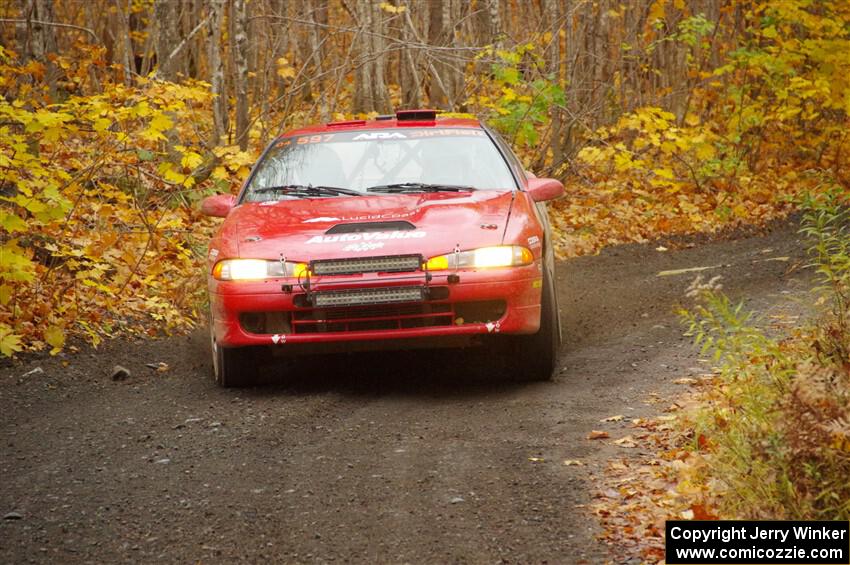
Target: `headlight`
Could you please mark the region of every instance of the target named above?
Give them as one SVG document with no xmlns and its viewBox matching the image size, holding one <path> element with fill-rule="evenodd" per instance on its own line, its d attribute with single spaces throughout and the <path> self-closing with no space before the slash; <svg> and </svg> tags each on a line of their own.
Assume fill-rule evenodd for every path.
<svg viewBox="0 0 850 565">
<path fill-rule="evenodd" d="M 533 253 L 527 248 L 520 246 L 493 246 L 443 255 L 430 258 L 425 265 L 428 270 L 442 270 L 458 268 L 485 268 L 529 265 L 534 261 Z"/>
<path fill-rule="evenodd" d="M 213 269 L 213 277 L 219 280 L 259 280 L 284 277 L 298 277 L 304 274 L 308 266 L 304 263 L 274 261 L 258 259 L 227 259 L 217 262 Z"/>
</svg>

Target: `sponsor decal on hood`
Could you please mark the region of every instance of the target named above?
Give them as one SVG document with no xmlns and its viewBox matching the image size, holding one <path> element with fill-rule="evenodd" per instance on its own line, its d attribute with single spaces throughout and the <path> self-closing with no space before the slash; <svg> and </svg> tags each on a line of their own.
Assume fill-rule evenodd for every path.
<svg viewBox="0 0 850 565">
<path fill-rule="evenodd" d="M 382 220 L 404 218 L 413 216 L 420 212 L 419 208 L 404 212 L 376 214 L 355 215 L 351 215 L 339 217 L 315 217 L 302 220 L 302 223 L 314 223 L 335 222 L 344 221 L 342 222 L 372 220 Z"/>
<path fill-rule="evenodd" d="M 378 232 L 355 233 L 335 235 L 326 235 L 314 236 L 307 240 L 305 244 L 315 244 L 345 242 L 371 241 L 401 239 L 419 239 L 424 238 L 428 235 L 425 231 L 417 230 L 415 231 L 400 231 Z"/>
</svg>

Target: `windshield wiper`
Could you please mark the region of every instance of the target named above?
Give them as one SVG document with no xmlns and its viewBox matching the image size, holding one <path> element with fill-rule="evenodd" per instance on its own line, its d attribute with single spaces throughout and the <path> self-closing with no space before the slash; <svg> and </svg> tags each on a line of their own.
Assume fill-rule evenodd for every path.
<svg viewBox="0 0 850 565">
<path fill-rule="evenodd" d="M 364 194 L 355 190 L 331 186 L 317 185 L 289 184 L 287 185 L 254 188 L 250 191 L 254 193 L 277 192 L 284 192 L 290 194 L 319 195 L 350 196 L 361 196 Z"/>
<path fill-rule="evenodd" d="M 366 190 L 369 192 L 392 193 L 411 192 L 464 192 L 477 190 L 473 187 L 469 186 L 431 183 L 411 182 L 399 183 L 371 186 Z"/>
</svg>

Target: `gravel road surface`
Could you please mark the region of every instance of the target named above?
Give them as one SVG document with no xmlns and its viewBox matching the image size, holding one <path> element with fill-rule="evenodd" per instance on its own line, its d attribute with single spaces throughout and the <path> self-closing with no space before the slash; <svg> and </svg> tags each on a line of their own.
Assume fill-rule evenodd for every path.
<svg viewBox="0 0 850 565">
<path fill-rule="evenodd" d="M 598 255 L 561 262 L 558 267 L 560 303 L 567 336 L 557 377 L 550 383 L 520 384 L 504 378 L 482 354 L 424 351 L 311 358 L 297 364 L 288 378 L 255 389 L 221 390 L 211 381 L 205 328 L 190 336 L 143 342 L 112 341 L 95 350 L 54 358 L 40 357 L 0 368 L 0 563 L 126 562 L 547 563 L 604 562 L 608 550 L 595 539 L 596 523 L 585 507 L 594 494 L 593 476 L 618 449 L 612 443 L 585 439 L 602 418 L 620 413 L 632 418 L 658 412 L 652 398 L 668 398 L 678 389 L 671 381 L 709 369 L 685 337 L 673 310 L 697 272 L 657 276 L 663 271 L 709 267 L 704 275 L 722 275 L 725 289 L 767 314 L 807 288 L 802 247 L 793 224 L 782 224 L 767 233 L 713 242 L 695 239 L 678 250 L 656 251 L 657 244 L 613 247 Z M 128 379 L 114 382 L 109 376 L 117 363 L 131 371 Z M 564 466 L 565 459 L 580 459 L 584 466 Z M 145 366 L 166 362 L 166 372 Z"/>
</svg>

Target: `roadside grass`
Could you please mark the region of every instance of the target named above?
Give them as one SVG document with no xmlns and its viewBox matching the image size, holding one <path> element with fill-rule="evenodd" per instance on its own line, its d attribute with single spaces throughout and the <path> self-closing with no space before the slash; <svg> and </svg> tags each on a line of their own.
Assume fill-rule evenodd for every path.
<svg viewBox="0 0 850 565">
<path fill-rule="evenodd" d="M 728 299 L 717 286 L 717 281 L 695 281 L 688 293 L 698 301 L 692 309 L 680 311 L 692 335 L 705 353 L 712 352 L 720 367 L 717 383 L 703 398 L 702 407 L 696 411 L 689 450 L 705 462 L 695 480 L 705 485 L 721 516 L 733 518 L 812 519 L 850 519 L 850 399 L 850 213 L 847 191 L 834 190 L 804 198 L 802 232 L 810 242 L 809 253 L 820 285 L 812 291 L 820 313 L 811 324 L 797 329 L 790 335 L 772 338 L 754 324 L 753 314 Z"/>
<path fill-rule="evenodd" d="M 609 461 L 591 507 L 604 529 L 600 539 L 611 547 L 616 561 L 662 562 L 664 557 L 664 531 L 666 519 L 797 519 L 850 520 L 850 311 L 850 192 L 834 190 L 805 198 L 800 205 L 803 211 L 801 232 L 809 242 L 810 265 L 819 280 L 811 295 L 816 315 L 788 332 L 785 318 L 779 324 L 757 316 L 723 294 L 719 279 L 696 279 L 687 292 L 696 303 L 679 312 L 704 355 L 714 355 L 714 373 L 677 379 L 676 384 L 687 385 L 688 392 L 664 401 L 670 407 L 656 417 L 632 420 L 629 426 L 634 439 L 651 450 Z"/>
</svg>

